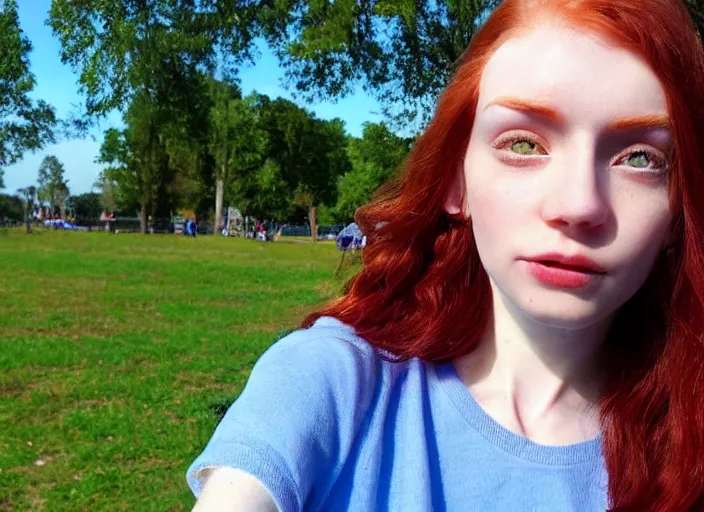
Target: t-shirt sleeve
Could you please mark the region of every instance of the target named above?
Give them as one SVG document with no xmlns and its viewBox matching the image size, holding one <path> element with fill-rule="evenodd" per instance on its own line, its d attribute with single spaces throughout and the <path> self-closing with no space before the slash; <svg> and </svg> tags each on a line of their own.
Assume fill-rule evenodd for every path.
<svg viewBox="0 0 704 512">
<path fill-rule="evenodd" d="M 197 498 L 202 488 L 204 469 L 226 466 L 241 469 L 258 479 L 271 493 L 282 512 L 300 511 L 311 497 L 326 493 L 350 450 L 355 434 L 364 420 L 376 386 L 376 357 L 373 349 L 347 329 L 316 326 L 298 331 L 277 342 L 257 361 L 242 393 L 228 410 L 203 452 L 188 469 L 187 480 Z"/>
</svg>

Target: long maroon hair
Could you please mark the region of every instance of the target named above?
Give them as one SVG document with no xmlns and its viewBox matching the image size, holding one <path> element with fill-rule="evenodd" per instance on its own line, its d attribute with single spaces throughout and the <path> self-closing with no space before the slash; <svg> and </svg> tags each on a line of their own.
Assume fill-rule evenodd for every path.
<svg viewBox="0 0 704 512">
<path fill-rule="evenodd" d="M 440 98 L 435 116 L 407 159 L 403 174 L 357 212 L 356 220 L 368 238 L 361 271 L 347 285 L 345 294 L 305 319 L 304 328 L 321 316 L 333 316 L 355 328 L 359 335 L 402 360 L 415 357 L 442 363 L 462 356 L 473 350 L 487 325 L 491 306 L 491 291 L 474 242 L 470 220 L 446 214 L 444 205 L 469 142 L 484 65 L 498 47 L 515 33 L 551 16 L 581 30 L 593 32 L 645 59 L 658 76 L 666 93 L 675 142 L 670 179 L 670 199 L 674 218 L 670 243 L 665 247 L 645 285 L 618 312 L 607 341 L 607 387 L 600 405 L 605 459 L 609 477 L 610 508 L 615 512 L 637 511 L 672 512 L 704 509 L 704 196 L 704 114 L 704 54 L 700 40 L 684 5 L 678 0 L 505 0 L 477 33 L 452 80 Z"/>
</svg>

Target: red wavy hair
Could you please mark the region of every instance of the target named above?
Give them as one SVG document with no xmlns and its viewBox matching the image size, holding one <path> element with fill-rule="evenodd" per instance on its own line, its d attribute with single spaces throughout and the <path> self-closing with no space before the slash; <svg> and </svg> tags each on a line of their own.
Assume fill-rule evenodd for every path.
<svg viewBox="0 0 704 512">
<path fill-rule="evenodd" d="M 505 0 L 477 33 L 452 80 L 440 98 L 434 119 L 416 144 L 399 179 L 380 190 L 373 202 L 359 209 L 355 218 L 368 239 L 361 271 L 347 285 L 345 295 L 305 319 L 304 328 L 321 316 L 332 316 L 354 327 L 359 335 L 402 360 L 417 357 L 441 363 L 463 356 L 474 348 L 487 326 L 491 305 L 491 291 L 474 242 L 470 220 L 446 214 L 444 205 L 467 147 L 479 93 L 479 84 L 485 63 L 505 40 L 547 18 L 558 19 L 580 30 L 589 31 L 644 58 L 659 77 L 666 93 L 675 143 L 670 182 L 670 197 L 674 219 L 671 242 L 662 252 L 646 284 L 618 311 L 605 346 L 609 352 L 608 383 L 601 404 L 603 448 L 609 479 L 610 506 L 613 512 L 666 512 L 704 510 L 704 199 L 704 154 L 698 145 L 704 144 L 704 54 L 700 40 L 684 5 L 676 0 Z"/>
</svg>

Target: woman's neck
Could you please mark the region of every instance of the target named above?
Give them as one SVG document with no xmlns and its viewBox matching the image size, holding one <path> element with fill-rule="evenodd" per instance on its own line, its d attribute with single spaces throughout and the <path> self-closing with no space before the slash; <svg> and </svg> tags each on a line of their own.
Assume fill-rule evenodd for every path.
<svg viewBox="0 0 704 512">
<path fill-rule="evenodd" d="M 599 431 L 598 404 L 603 378 L 599 356 L 609 322 L 602 322 L 575 331 L 543 325 L 531 321 L 513 309 L 495 288 L 493 294 L 493 314 L 483 338 L 473 352 L 455 361 L 455 366 L 462 381 L 486 412 L 507 428 L 543 444 L 571 444 L 595 437 Z"/>
</svg>

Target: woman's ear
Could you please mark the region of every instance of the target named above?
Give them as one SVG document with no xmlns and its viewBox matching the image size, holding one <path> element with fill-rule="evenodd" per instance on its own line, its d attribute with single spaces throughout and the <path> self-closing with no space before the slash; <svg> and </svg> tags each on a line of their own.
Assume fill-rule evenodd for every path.
<svg viewBox="0 0 704 512">
<path fill-rule="evenodd" d="M 466 190 L 466 185 L 463 165 L 461 164 L 457 166 L 457 167 L 453 181 L 445 200 L 444 208 L 447 214 L 451 216 L 456 216 L 461 215 L 466 216 L 465 194 Z"/>
</svg>

